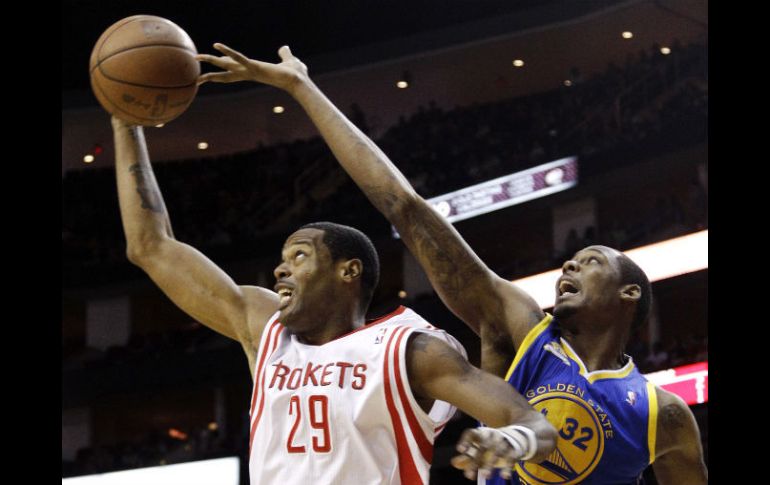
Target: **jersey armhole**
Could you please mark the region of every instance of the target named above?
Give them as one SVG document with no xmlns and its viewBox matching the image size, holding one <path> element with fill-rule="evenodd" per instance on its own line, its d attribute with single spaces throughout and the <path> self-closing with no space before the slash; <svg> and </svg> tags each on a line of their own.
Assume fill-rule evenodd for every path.
<svg viewBox="0 0 770 485">
<path fill-rule="evenodd" d="M 657 391 L 656 387 L 653 383 L 648 381 L 647 383 L 648 403 L 648 439 L 649 463 L 652 464 L 655 460 L 656 451 L 657 425 L 658 410 Z"/>
<path fill-rule="evenodd" d="M 552 315 L 546 313 L 545 317 L 534 327 L 529 332 L 517 350 L 514 358 L 506 374 L 504 379 L 508 381 L 516 367 L 536 338 L 546 330 L 553 319 Z"/>
</svg>

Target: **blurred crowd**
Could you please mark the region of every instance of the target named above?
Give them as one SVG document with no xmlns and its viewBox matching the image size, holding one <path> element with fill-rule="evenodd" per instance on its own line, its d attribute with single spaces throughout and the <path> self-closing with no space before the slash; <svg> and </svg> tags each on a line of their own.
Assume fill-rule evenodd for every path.
<svg viewBox="0 0 770 485">
<path fill-rule="evenodd" d="M 708 104 L 707 45 L 674 45 L 669 55 L 661 54 L 658 45 L 629 58 L 621 68 L 611 64 L 602 74 L 583 80 L 578 69 L 570 70 L 571 84 L 545 93 L 493 103 L 445 110 L 431 103 L 387 129 L 377 142 L 424 197 L 431 197 L 569 155 L 578 155 L 583 178 L 686 145 L 704 142 L 707 136 Z M 363 211 L 350 209 L 369 206 L 365 198 L 340 169 L 320 137 L 223 157 L 155 164 L 155 171 L 172 218 L 176 236 L 209 254 L 235 259 L 253 256 L 274 235 L 311 220 L 331 220 L 356 226 L 375 237 L 388 231 Z M 65 285 L 86 282 L 100 271 L 115 279 L 129 273 L 119 215 L 113 170 L 109 168 L 67 172 L 62 182 L 63 214 L 62 241 Z M 620 223 L 609 230 L 617 237 L 637 238 L 641 227 L 627 228 Z M 365 125 L 365 115 L 355 106 L 352 115 Z M 672 211 L 684 201 L 666 201 Z"/>
</svg>

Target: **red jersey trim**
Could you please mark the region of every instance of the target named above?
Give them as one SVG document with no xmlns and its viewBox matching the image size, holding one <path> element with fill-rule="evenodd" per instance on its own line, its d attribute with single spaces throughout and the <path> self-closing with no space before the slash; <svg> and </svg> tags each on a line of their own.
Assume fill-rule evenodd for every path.
<svg viewBox="0 0 770 485">
<path fill-rule="evenodd" d="M 390 415 L 396 440 L 399 465 L 399 475 L 401 483 L 405 485 L 419 484 L 423 483 L 415 464 L 412 456 L 401 420 L 393 398 L 393 391 L 390 379 L 390 361 L 391 349 L 395 336 L 400 333 L 402 334 L 408 330 L 403 327 L 397 327 L 392 333 L 388 340 L 385 357 L 384 366 L 384 387 L 387 407 Z"/>
</svg>

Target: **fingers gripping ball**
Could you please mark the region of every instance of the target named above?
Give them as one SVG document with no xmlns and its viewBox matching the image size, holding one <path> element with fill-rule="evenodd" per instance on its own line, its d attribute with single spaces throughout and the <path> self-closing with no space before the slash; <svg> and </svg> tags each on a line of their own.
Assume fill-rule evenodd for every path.
<svg viewBox="0 0 770 485">
<path fill-rule="evenodd" d="M 187 33 L 174 23 L 161 17 L 146 15 L 137 15 L 120 20 L 112 25 L 100 36 L 91 54 L 89 68 L 92 89 L 99 102 L 109 113 L 128 122 L 148 126 L 169 122 L 180 115 L 189 107 L 197 92 L 197 79 L 200 73 L 200 64 L 194 57 L 197 53 L 196 47 Z"/>
</svg>

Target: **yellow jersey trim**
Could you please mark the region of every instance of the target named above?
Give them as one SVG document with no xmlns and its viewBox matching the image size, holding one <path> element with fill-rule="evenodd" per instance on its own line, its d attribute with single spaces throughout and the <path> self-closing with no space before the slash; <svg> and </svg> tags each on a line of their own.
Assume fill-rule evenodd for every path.
<svg viewBox="0 0 770 485">
<path fill-rule="evenodd" d="M 623 378 L 627 376 L 632 372 L 635 366 L 631 360 L 622 368 L 617 370 L 605 371 L 590 373 L 586 377 L 590 383 L 594 383 L 596 380 L 612 378 Z"/>
<path fill-rule="evenodd" d="M 649 463 L 651 464 L 654 462 L 656 454 L 657 423 L 658 413 L 658 406 L 656 386 L 651 382 L 647 382 L 647 390 L 649 403 L 648 406 L 648 449 L 650 454 Z"/>
<path fill-rule="evenodd" d="M 515 368 L 533 342 L 548 326 L 553 319 L 552 315 L 546 313 L 545 317 L 534 327 L 529 332 L 517 350 L 515 357 L 505 377 L 506 382 L 510 378 Z"/>
<path fill-rule="evenodd" d="M 627 362 L 622 368 L 614 370 L 599 370 L 591 372 L 588 372 L 586 366 L 580 358 L 565 339 L 561 338 L 562 347 L 567 355 L 575 362 L 576 362 L 579 368 L 579 372 L 588 382 L 592 384 L 596 381 L 602 379 L 619 379 L 627 377 L 632 372 L 635 367 L 633 360 L 629 357 Z"/>
</svg>

